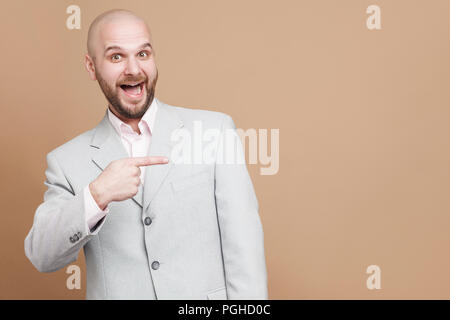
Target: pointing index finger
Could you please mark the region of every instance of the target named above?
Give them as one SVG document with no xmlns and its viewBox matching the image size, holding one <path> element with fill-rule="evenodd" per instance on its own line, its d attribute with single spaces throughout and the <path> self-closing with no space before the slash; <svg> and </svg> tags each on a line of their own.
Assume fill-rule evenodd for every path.
<svg viewBox="0 0 450 320">
<path fill-rule="evenodd" d="M 145 157 L 137 157 L 131 158 L 133 165 L 138 166 L 145 166 L 159 164 L 167 164 L 168 162 L 168 158 L 164 156 L 147 156 Z"/>
</svg>

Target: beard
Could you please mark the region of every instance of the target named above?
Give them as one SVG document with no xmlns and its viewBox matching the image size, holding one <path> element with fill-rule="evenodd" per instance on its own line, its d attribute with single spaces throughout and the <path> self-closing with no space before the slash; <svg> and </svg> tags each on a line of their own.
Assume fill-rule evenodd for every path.
<svg viewBox="0 0 450 320">
<path fill-rule="evenodd" d="M 158 77 L 158 72 L 156 69 L 156 76 L 150 80 L 145 76 L 141 75 L 132 77 L 127 77 L 118 81 L 114 87 L 110 85 L 95 71 L 99 85 L 107 100 L 113 109 L 122 116 L 128 119 L 141 119 L 150 106 L 154 98 L 156 84 Z M 144 82 L 144 87 L 146 91 L 146 97 L 142 101 L 135 104 L 133 103 L 127 103 L 122 101 L 119 95 L 120 85 L 124 83 L 134 83 L 136 82 Z"/>
</svg>

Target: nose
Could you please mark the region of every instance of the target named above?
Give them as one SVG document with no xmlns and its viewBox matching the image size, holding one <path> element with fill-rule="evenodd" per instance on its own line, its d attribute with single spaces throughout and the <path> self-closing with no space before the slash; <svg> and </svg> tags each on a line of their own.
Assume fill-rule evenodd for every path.
<svg viewBox="0 0 450 320">
<path fill-rule="evenodd" d="M 130 57 L 127 61 L 126 67 L 124 73 L 127 75 L 138 75 L 140 72 L 140 67 L 139 63 L 134 57 Z"/>
</svg>

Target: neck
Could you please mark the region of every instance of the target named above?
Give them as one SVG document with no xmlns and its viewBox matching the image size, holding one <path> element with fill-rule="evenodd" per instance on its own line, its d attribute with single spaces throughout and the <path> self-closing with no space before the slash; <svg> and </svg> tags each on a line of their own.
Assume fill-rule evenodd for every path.
<svg viewBox="0 0 450 320">
<path fill-rule="evenodd" d="M 141 118 L 132 119 L 130 118 L 124 117 L 117 112 L 116 111 L 116 110 L 109 105 L 108 107 L 112 113 L 116 116 L 122 121 L 130 126 L 136 133 L 141 134 L 140 130 L 138 125 L 141 119 Z"/>
</svg>

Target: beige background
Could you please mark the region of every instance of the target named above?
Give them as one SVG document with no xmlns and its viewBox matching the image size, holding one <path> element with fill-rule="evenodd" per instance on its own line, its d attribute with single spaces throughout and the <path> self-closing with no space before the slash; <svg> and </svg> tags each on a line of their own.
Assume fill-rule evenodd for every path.
<svg viewBox="0 0 450 320">
<path fill-rule="evenodd" d="M 259 176 L 260 165 L 249 165 L 260 204 L 265 237 L 270 299 L 337 299 L 450 298 L 450 138 L 450 36 L 450 1 L 377 0 L 239 1 L 190 0 L 186 1 L 30 1 L 16 0 L 3 3 L 0 15 L 1 39 L 1 156 L 0 299 L 54 298 L 73 299 L 84 298 L 84 283 L 81 290 L 67 291 L 65 269 L 51 274 L 40 274 L 24 256 L 23 242 L 44 192 L 45 155 L 52 149 L 97 124 L 107 105 L 97 83 L 90 81 L 82 65 L 88 26 L 95 16 L 110 8 L 127 8 L 139 13 L 149 22 L 153 32 L 160 77 L 156 97 L 169 104 L 221 111 L 230 114 L 239 128 L 280 128 L 280 172 L 273 176 Z M 369 31 L 366 27 L 366 7 L 371 4 L 380 5 L 382 12 L 382 31 Z M 381 266 L 382 290 L 366 289 L 366 267 L 372 264 Z M 65 25 L 67 8 L 71 3 L 81 6 L 81 30 L 68 30 Z M 84 258 L 81 254 L 77 264 L 81 266 L 84 280 Z"/>
</svg>

